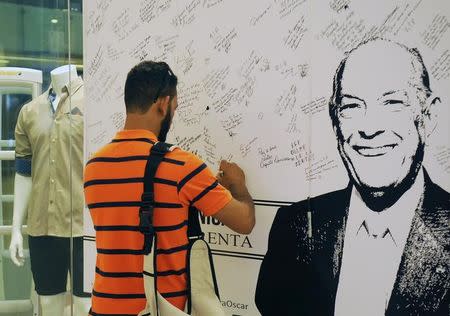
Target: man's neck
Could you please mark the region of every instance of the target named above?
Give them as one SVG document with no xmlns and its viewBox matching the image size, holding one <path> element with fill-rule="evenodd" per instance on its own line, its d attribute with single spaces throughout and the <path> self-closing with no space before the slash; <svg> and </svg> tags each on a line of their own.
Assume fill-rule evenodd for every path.
<svg viewBox="0 0 450 316">
<path fill-rule="evenodd" d="M 369 207 L 356 188 L 352 189 L 349 207 L 349 222 L 352 222 L 354 232 L 359 231 L 363 223 L 366 222 L 366 230 L 372 234 L 380 235 L 385 232 L 388 227 L 392 238 L 397 245 L 403 246 L 406 241 L 412 219 L 417 209 L 421 207 L 424 192 L 425 182 L 424 172 L 421 168 L 413 184 L 394 204 L 380 212 L 374 211 Z"/>
<path fill-rule="evenodd" d="M 149 120 L 146 116 L 139 114 L 131 113 L 127 113 L 127 114 L 123 130 L 147 130 L 151 132 L 156 135 L 159 135 L 160 130 L 160 126 L 155 122 L 149 121 Z"/>
<path fill-rule="evenodd" d="M 383 211 L 391 207 L 398 202 L 407 191 L 411 189 L 416 182 L 419 173 L 423 173 L 422 167 L 415 173 L 407 177 L 399 184 L 395 187 L 389 187 L 381 189 L 375 189 L 367 188 L 355 185 L 362 199 L 365 203 L 372 211 L 379 212 Z"/>
</svg>

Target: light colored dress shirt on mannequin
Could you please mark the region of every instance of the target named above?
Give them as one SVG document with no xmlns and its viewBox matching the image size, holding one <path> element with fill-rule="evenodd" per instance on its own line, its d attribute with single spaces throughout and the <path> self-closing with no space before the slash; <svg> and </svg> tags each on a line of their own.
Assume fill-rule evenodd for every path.
<svg viewBox="0 0 450 316">
<path fill-rule="evenodd" d="M 83 114 L 84 110 L 83 101 L 83 82 L 81 78 L 76 78 L 68 85 L 63 88 L 63 94 L 55 113 L 51 101 L 50 89 L 24 106 L 20 111 L 15 131 L 16 145 L 16 160 L 31 160 L 32 191 L 28 205 L 28 234 L 34 236 L 46 235 L 63 237 L 82 236 L 83 192 Z"/>
<path fill-rule="evenodd" d="M 423 170 L 420 170 L 415 182 L 411 188 L 391 207 L 379 213 L 370 210 L 362 200 L 357 190 L 353 188 L 350 201 L 349 212 L 345 233 L 343 255 L 335 306 L 335 316 L 381 316 L 385 314 L 396 278 L 399 266 L 415 212 L 421 203 L 424 190 L 424 181 Z"/>
</svg>

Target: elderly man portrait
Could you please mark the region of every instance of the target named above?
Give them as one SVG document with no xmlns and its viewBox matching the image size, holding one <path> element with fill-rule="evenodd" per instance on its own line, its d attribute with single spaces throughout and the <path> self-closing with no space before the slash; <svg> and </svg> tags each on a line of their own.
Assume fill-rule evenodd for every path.
<svg viewBox="0 0 450 316">
<path fill-rule="evenodd" d="M 403 315 L 449 315 L 450 258 L 449 227 L 450 194 L 432 181 L 423 164 L 425 145 L 436 124 L 432 112 L 441 104 L 440 98 L 433 93 L 426 67 L 418 50 L 388 40 L 374 39 L 361 44 L 346 55 L 336 70 L 329 107 L 329 113 L 337 141 L 337 147 L 350 180 L 347 188 L 311 198 L 279 209 L 271 228 L 267 253 L 261 266 L 256 292 L 256 304 L 262 315 L 334 315 L 338 316 Z"/>
</svg>

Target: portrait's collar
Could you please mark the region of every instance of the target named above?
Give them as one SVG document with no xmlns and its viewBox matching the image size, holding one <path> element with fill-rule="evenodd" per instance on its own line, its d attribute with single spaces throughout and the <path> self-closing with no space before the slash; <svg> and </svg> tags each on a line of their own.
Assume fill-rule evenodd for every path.
<svg viewBox="0 0 450 316">
<path fill-rule="evenodd" d="M 367 233 L 367 229 L 370 234 L 382 235 L 388 230 L 391 238 L 397 246 L 404 247 L 409 233 L 413 217 L 417 209 L 421 207 L 424 191 L 424 172 L 422 167 L 412 186 L 401 196 L 399 200 L 390 207 L 380 212 L 373 211 L 366 205 L 357 189 L 353 186 L 350 199 L 349 209 L 348 224 L 352 234 L 356 235 L 360 233 Z"/>
</svg>

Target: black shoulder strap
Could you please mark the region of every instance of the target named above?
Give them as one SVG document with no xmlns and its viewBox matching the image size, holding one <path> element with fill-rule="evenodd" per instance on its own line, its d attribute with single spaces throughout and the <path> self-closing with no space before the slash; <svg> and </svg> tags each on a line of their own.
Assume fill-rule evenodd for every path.
<svg viewBox="0 0 450 316">
<path fill-rule="evenodd" d="M 195 207 L 191 206 L 189 207 L 188 222 L 188 236 L 190 240 L 202 239 L 204 236 L 204 234 L 201 229 L 198 213 L 198 211 Z"/>
<path fill-rule="evenodd" d="M 167 152 L 169 152 L 172 145 L 162 142 L 156 142 L 151 149 L 147 161 L 144 178 L 144 191 L 141 198 L 141 205 L 139 211 L 139 216 L 140 220 L 139 227 L 140 232 L 144 234 L 144 239 L 143 254 L 147 255 L 151 252 L 151 248 L 153 243 L 154 231 L 153 222 L 154 200 L 154 178 L 158 167 Z"/>
<path fill-rule="evenodd" d="M 139 212 L 140 221 L 139 226 L 140 232 L 144 234 L 144 239 L 143 254 L 148 255 L 151 251 L 155 231 L 153 225 L 154 199 L 154 179 L 158 167 L 167 152 L 169 152 L 172 145 L 162 142 L 157 142 L 152 147 L 147 161 L 144 179 L 144 191 L 141 198 L 141 206 Z M 191 206 L 188 213 L 188 236 L 190 240 L 201 239 L 205 236 L 201 229 L 198 213 L 198 211 L 195 207 Z"/>
</svg>

